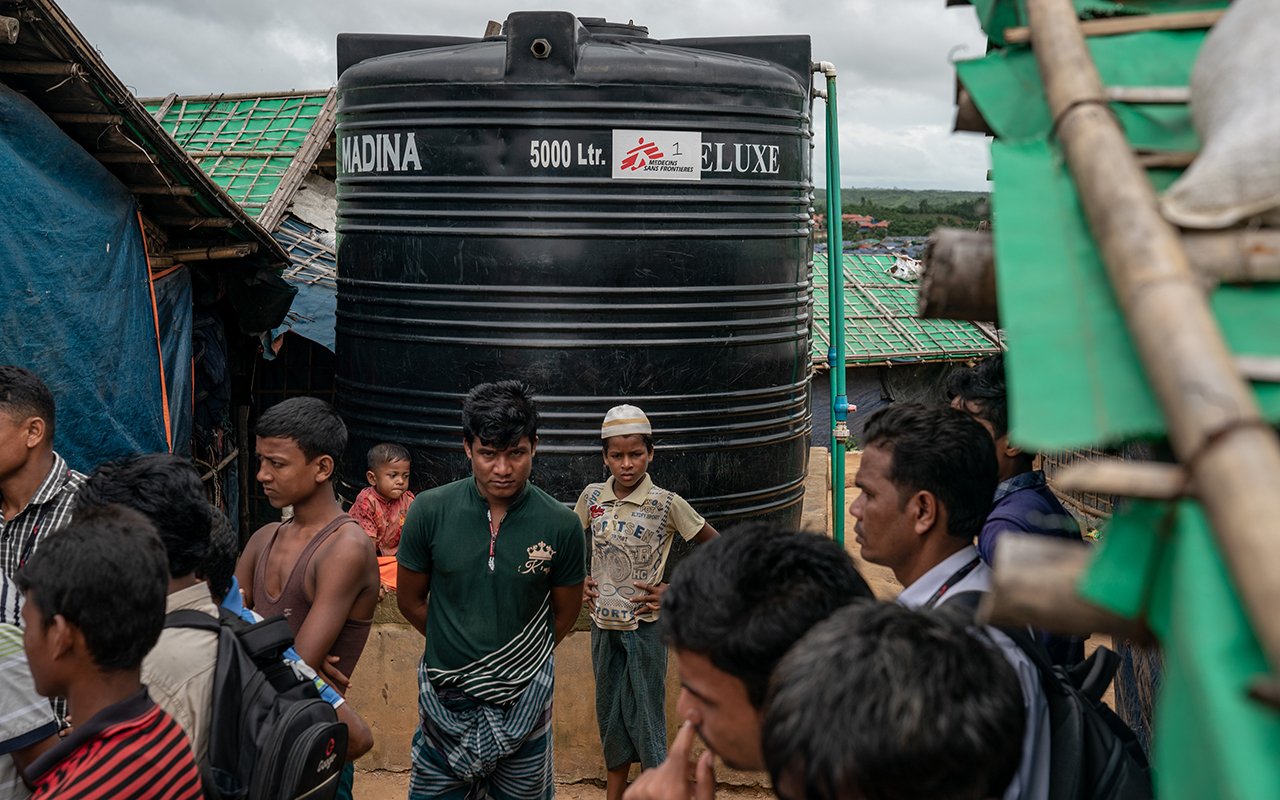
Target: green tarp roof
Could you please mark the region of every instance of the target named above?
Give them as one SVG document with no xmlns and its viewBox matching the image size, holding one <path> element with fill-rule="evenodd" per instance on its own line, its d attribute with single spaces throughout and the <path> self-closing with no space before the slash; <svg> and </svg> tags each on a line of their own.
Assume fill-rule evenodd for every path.
<svg viewBox="0 0 1280 800">
<path fill-rule="evenodd" d="M 846 365 L 881 363 L 895 359 L 929 361 L 959 360 L 994 353 L 1000 348 L 977 326 L 970 322 L 922 319 L 917 318 L 917 283 L 900 280 L 887 273 L 895 261 L 892 255 L 845 253 L 844 257 Z M 819 253 L 814 256 L 814 300 L 812 354 L 815 364 L 826 365 L 830 346 L 829 333 L 830 305 L 826 254 Z"/>
<path fill-rule="evenodd" d="M 330 90 L 280 95 L 248 96 L 217 95 L 202 97 L 153 98 L 142 101 L 153 115 L 159 114 L 159 122 L 218 185 L 253 216 L 259 217 L 280 187 L 286 172 L 317 122 L 324 117 Z"/>
</svg>

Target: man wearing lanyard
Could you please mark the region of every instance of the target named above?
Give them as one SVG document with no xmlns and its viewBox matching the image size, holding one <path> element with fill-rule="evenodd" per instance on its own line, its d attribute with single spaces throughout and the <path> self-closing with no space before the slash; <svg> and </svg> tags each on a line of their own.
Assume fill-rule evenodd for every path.
<svg viewBox="0 0 1280 800">
<path fill-rule="evenodd" d="M 38 376 L 17 366 L 0 365 L 0 571 L 10 579 L 49 534 L 65 526 L 70 520 L 72 503 L 86 476 L 72 470 L 54 450 L 55 406 L 51 392 Z"/>
<path fill-rule="evenodd" d="M 412 744 L 411 799 L 443 797 L 549 798 L 553 796 L 551 717 L 554 648 L 570 631 L 578 615 L 585 572 L 585 536 L 575 513 L 529 482 L 537 441 L 538 411 L 527 387 L 515 380 L 474 386 L 463 405 L 463 447 L 472 468 L 472 476 L 419 494 L 407 514 L 398 553 L 397 593 L 399 608 L 410 623 L 426 636 L 426 648 L 419 670 L 420 723 Z"/>
<path fill-rule="evenodd" d="M 854 485 L 862 491 L 850 509 L 863 559 L 891 568 L 904 588 L 897 601 L 908 608 L 933 608 L 964 592 L 990 590 L 991 569 L 982 562 L 974 542 L 986 518 L 997 483 L 997 466 L 993 439 L 970 415 L 952 408 L 898 403 L 874 414 L 867 422 L 863 436 L 864 450 Z M 1021 765 L 1004 796 L 1005 800 L 1041 800 L 1048 795 L 1050 745 L 1047 704 L 1035 666 L 1011 639 L 992 628 L 988 630 L 1019 677 L 1027 716 Z"/>
</svg>

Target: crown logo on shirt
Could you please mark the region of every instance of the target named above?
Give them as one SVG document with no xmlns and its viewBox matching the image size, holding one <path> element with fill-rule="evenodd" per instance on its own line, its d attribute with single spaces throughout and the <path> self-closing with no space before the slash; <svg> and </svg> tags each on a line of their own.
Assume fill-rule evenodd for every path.
<svg viewBox="0 0 1280 800">
<path fill-rule="evenodd" d="M 518 570 L 522 574 L 532 574 L 536 569 L 547 575 L 551 572 L 548 564 L 555 554 L 554 549 L 542 540 L 534 546 L 527 548 L 528 559 L 523 567 Z"/>
</svg>

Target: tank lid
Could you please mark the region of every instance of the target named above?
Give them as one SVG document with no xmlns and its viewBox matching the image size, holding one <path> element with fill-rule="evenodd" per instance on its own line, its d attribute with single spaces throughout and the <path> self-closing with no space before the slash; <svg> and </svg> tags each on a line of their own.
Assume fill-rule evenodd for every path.
<svg viewBox="0 0 1280 800">
<path fill-rule="evenodd" d="M 647 38 L 649 34 L 648 27 L 635 24 L 633 19 L 625 23 L 611 22 L 602 17 L 579 17 L 579 22 L 594 36 L 628 37 Z"/>
</svg>

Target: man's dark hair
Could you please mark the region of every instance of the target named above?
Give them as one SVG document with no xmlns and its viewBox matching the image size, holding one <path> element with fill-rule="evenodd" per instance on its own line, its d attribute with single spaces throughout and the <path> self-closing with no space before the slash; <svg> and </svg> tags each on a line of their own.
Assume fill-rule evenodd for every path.
<svg viewBox="0 0 1280 800">
<path fill-rule="evenodd" d="M 79 512 L 68 526 L 48 538 L 16 574 L 15 583 L 40 612 L 46 628 L 58 614 L 81 631 L 94 663 L 105 672 L 137 668 L 157 641 L 164 623 L 168 580 L 165 548 L 150 522 L 139 513 L 119 506 L 109 506 Z"/>
<path fill-rule="evenodd" d="M 948 379 L 947 390 L 948 397 L 952 399 L 959 397 L 977 416 L 991 424 L 997 439 L 1008 433 L 1007 393 L 1002 354 L 996 354 L 977 363 L 973 368 L 954 371 Z"/>
<path fill-rule="evenodd" d="M 45 421 L 46 440 L 52 443 L 55 430 L 56 416 L 54 398 L 47 386 L 35 373 L 21 367 L 10 365 L 0 365 L 0 410 L 14 417 L 22 418 L 39 417 Z"/>
<path fill-rule="evenodd" d="M 765 707 L 762 729 L 762 748 L 775 788 L 788 776 L 795 785 L 803 781 L 803 797 L 818 800 L 856 797 L 865 800 L 978 800 L 1001 797 L 1020 764 L 1025 717 L 1021 689 L 1012 667 L 982 634 L 969 632 L 961 622 L 933 612 L 914 611 L 895 604 L 859 602 L 837 611 L 813 627 L 777 665 Z"/>
<path fill-rule="evenodd" d="M 102 464 L 87 479 L 76 495 L 74 509 L 77 517 L 86 510 L 114 504 L 139 512 L 149 520 L 165 546 L 170 574 L 179 577 L 193 573 L 203 564 L 209 551 L 212 510 L 197 472 L 188 460 L 169 454 L 149 454 L 129 457 Z"/>
<path fill-rule="evenodd" d="M 800 532 L 765 523 L 747 523 L 733 527 L 717 538 L 698 547 L 676 568 L 661 603 L 667 639 L 677 648 L 705 655 L 716 668 L 743 681 L 752 705 L 762 707 L 773 667 L 797 639 L 834 610 L 860 598 L 869 598 L 873 595 L 846 552 L 832 541 L 818 534 Z"/>
<path fill-rule="evenodd" d="M 330 456 L 337 465 L 347 445 L 347 427 L 330 404 L 320 399 L 312 397 L 295 397 L 283 401 L 269 408 L 257 419 L 256 432 L 257 437 L 293 439 L 308 461 L 313 461 L 324 454 Z"/>
<path fill-rule="evenodd" d="M 211 596 L 220 605 L 229 592 L 240 552 L 239 540 L 226 515 L 220 509 L 212 509 L 212 525 L 209 550 L 197 574 L 207 582 Z"/>
<path fill-rule="evenodd" d="M 639 434 L 644 445 L 649 453 L 652 453 L 654 448 L 652 435 L 646 434 Z M 602 440 L 602 452 L 607 453 L 609 449 L 609 444 L 612 439 L 617 437 L 609 437 Z"/>
<path fill-rule="evenodd" d="M 523 382 L 511 380 L 477 385 L 470 390 L 463 404 L 462 420 L 464 440 L 470 445 L 477 439 L 484 445 L 504 449 L 514 446 L 521 438 L 527 437 L 531 444 L 536 441 L 539 418 L 536 404 L 532 397 L 532 389 Z"/>
<path fill-rule="evenodd" d="M 378 444 L 369 449 L 367 456 L 368 469 L 374 471 L 383 466 L 395 461 L 411 461 L 410 455 L 407 449 L 401 445 L 387 442 Z"/>
<path fill-rule="evenodd" d="M 897 403 L 873 413 L 866 423 L 863 436 L 864 447 L 879 447 L 890 452 L 891 464 L 889 477 L 898 489 L 903 505 L 912 493 L 923 490 L 932 493 L 947 511 L 948 531 L 951 535 L 971 541 L 977 536 L 989 512 L 998 483 L 998 468 L 993 440 L 986 430 L 967 413 L 945 406 Z"/>
</svg>

